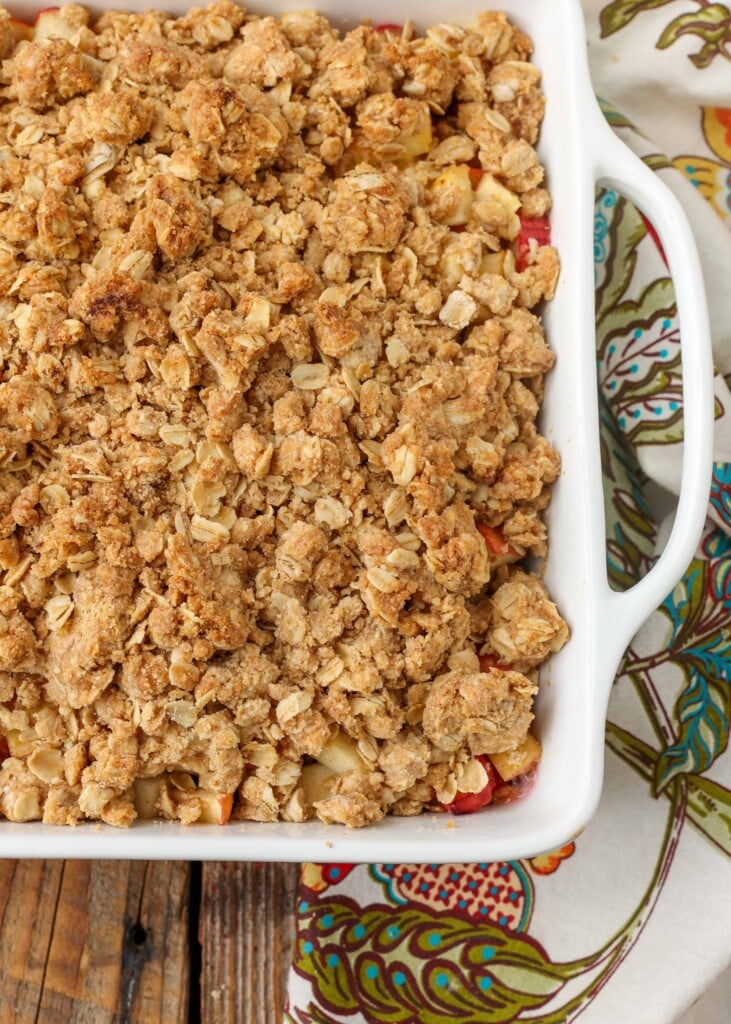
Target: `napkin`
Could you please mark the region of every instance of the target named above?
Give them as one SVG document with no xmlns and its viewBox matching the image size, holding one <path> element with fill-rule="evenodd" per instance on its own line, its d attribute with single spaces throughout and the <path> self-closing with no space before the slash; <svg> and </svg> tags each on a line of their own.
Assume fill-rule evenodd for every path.
<svg viewBox="0 0 731 1024">
<path fill-rule="evenodd" d="M 615 682 L 606 731 L 606 783 L 599 811 L 583 835 L 551 853 L 519 862 L 444 865 L 303 865 L 286 1019 L 289 1024 L 428 1024 L 529 1021 L 533 1024 L 616 1024 L 669 1024 L 689 1006 L 731 960 L 731 755 L 727 751 L 731 710 L 731 129 L 731 9 L 707 0 L 584 0 L 592 75 L 605 115 L 616 132 L 678 195 L 694 227 L 709 296 L 715 359 L 715 464 L 707 522 L 697 553 L 680 582 L 631 642 Z M 648 571 L 668 535 L 680 474 L 683 428 L 679 331 L 673 289 L 654 228 L 632 204 L 610 189 L 597 194 L 594 230 L 598 370 L 607 529 L 607 566 L 612 585 L 623 590 Z"/>
</svg>

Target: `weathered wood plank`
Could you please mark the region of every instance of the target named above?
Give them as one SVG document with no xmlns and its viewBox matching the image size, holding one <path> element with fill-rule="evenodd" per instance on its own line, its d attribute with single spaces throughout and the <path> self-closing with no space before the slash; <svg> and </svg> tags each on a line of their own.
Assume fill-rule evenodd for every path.
<svg viewBox="0 0 731 1024">
<path fill-rule="evenodd" d="M 202 951 L 201 992 L 201 1024 L 278 1024 L 281 1017 L 293 936 L 295 901 L 299 871 L 297 864 L 240 864 L 208 863 L 203 866 L 202 894 L 200 908 L 199 933 Z"/>
<path fill-rule="evenodd" d="M 36 1021 L 44 982 L 48 952 L 53 931 L 57 900 L 63 875 L 63 863 L 38 861 L 0 861 L 0 1020 L 5 1024 L 25 1024 Z"/>
<path fill-rule="evenodd" d="M 186 864 L 111 862 L 26 862 L 0 862 L 0 1021 L 4 1024 L 27 1024 L 51 1021 L 55 1024 L 186 1024 L 188 1018 L 189 980 L 188 915 L 189 868 Z"/>
</svg>

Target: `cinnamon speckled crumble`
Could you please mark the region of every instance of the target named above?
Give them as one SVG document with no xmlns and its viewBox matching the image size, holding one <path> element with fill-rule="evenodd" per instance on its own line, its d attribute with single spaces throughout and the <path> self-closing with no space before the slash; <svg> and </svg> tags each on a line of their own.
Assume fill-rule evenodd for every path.
<svg viewBox="0 0 731 1024">
<path fill-rule="evenodd" d="M 546 553 L 544 512 L 560 458 L 535 428 L 543 377 L 554 362 L 534 307 L 552 296 L 559 268 L 556 250 L 533 240 L 520 247 L 521 225 L 549 213 L 550 199 L 535 149 L 544 103 L 529 39 L 498 13 L 481 14 L 472 26 L 439 25 L 421 36 L 361 26 L 343 36 L 315 11 L 256 18 L 228 0 L 175 19 L 161 13 L 106 13 L 95 22 L 75 3 L 42 16 L 34 32 L 0 14 L 0 811 L 10 821 L 132 823 L 136 816 L 198 821 L 318 819 L 355 826 L 444 806 L 485 789 L 490 754 L 525 771 L 541 749 L 528 733 L 539 664 L 564 644 L 568 631 L 540 580 L 521 566 L 522 556 Z"/>
</svg>

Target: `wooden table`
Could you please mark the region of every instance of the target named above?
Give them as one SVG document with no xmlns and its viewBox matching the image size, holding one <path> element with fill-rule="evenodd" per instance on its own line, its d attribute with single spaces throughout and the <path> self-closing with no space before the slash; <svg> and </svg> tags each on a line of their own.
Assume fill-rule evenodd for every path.
<svg viewBox="0 0 731 1024">
<path fill-rule="evenodd" d="M 279 1024 L 291 950 L 298 865 L 91 861 L 0 861 L 0 1023 L 10 1024 Z"/>
</svg>

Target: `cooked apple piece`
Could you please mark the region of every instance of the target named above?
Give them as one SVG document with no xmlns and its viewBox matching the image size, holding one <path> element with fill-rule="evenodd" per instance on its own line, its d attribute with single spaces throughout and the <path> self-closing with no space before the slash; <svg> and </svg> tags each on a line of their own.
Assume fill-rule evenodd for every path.
<svg viewBox="0 0 731 1024">
<path fill-rule="evenodd" d="M 224 825 L 230 820 L 233 804 L 233 793 L 221 796 L 205 791 L 199 791 L 195 794 L 201 803 L 201 814 L 198 820 L 201 823 Z"/>
<path fill-rule="evenodd" d="M 540 759 L 542 748 L 540 743 L 534 736 L 529 733 L 521 744 L 514 750 L 490 755 L 491 760 L 503 781 L 507 782 L 530 771 L 537 764 Z"/>
<path fill-rule="evenodd" d="M 353 740 L 341 733 L 336 733 L 323 747 L 317 757 L 318 762 L 337 774 L 342 774 L 348 771 L 365 771 L 367 767 L 357 750 L 356 744 Z"/>
<path fill-rule="evenodd" d="M 37 737 L 34 729 L 27 728 L 22 730 L 12 729 L 7 732 L 6 739 L 8 749 L 11 756 L 21 758 L 26 757 L 33 751 Z"/>
<path fill-rule="evenodd" d="M 491 174 L 483 173 L 477 183 L 475 190 L 475 196 L 477 200 L 484 200 L 491 199 L 498 202 L 500 206 L 510 213 L 516 213 L 521 204 L 518 195 L 511 191 L 495 179 Z"/>
<path fill-rule="evenodd" d="M 164 783 L 164 776 L 159 776 L 135 779 L 134 786 L 134 805 L 139 819 L 152 819 L 158 816 L 159 803 Z"/>
<path fill-rule="evenodd" d="M 473 191 L 468 167 L 464 165 L 446 168 L 432 183 L 431 188 L 436 197 L 435 209 L 434 214 L 440 222 L 449 226 L 460 226 L 466 224 L 470 216 L 473 199 Z"/>
<path fill-rule="evenodd" d="M 34 39 L 38 40 L 55 37 L 59 38 L 72 39 L 78 30 L 62 17 L 59 7 L 52 7 L 40 11 L 36 17 L 33 34 Z"/>
<path fill-rule="evenodd" d="M 305 806 L 309 808 L 316 802 L 332 795 L 330 780 L 336 779 L 336 773 L 323 765 L 315 763 L 307 765 L 302 769 L 301 782 Z"/>
</svg>

